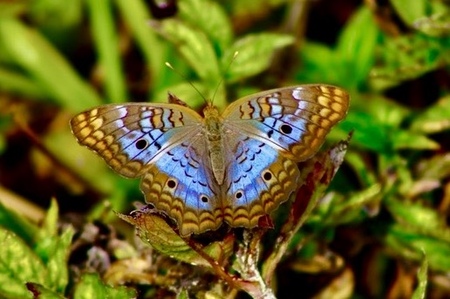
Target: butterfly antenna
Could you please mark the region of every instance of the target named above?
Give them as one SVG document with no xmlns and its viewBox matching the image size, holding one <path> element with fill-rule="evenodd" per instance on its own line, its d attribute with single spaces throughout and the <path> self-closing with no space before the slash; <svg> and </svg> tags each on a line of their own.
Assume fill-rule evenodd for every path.
<svg viewBox="0 0 450 299">
<path fill-rule="evenodd" d="M 212 97 L 211 102 L 213 102 L 218 91 L 220 87 L 224 80 L 224 78 L 222 77 L 217 86 L 214 92 Z M 233 57 L 227 67 L 225 71 L 226 74 L 230 68 L 232 64 L 235 60 L 239 52 L 237 51 L 235 51 L 233 55 Z"/>
<path fill-rule="evenodd" d="M 165 65 L 177 74 L 183 79 L 187 81 L 189 85 L 193 87 L 193 88 L 201 97 L 205 102 L 206 103 L 208 103 L 207 99 L 205 97 L 193 83 L 184 75 L 176 70 L 169 62 L 165 62 Z"/>
</svg>

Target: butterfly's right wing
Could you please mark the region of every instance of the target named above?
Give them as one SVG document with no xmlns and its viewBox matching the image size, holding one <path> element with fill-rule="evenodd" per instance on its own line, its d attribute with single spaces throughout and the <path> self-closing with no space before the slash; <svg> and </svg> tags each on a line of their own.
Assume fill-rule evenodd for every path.
<svg viewBox="0 0 450 299">
<path fill-rule="evenodd" d="M 86 146 L 101 156 L 112 169 L 124 176 L 131 178 L 143 175 L 150 164 L 157 160 L 162 155 L 184 141 L 188 140 L 201 132 L 202 117 L 194 111 L 184 106 L 169 104 L 157 104 L 132 103 L 119 105 L 115 104 L 100 106 L 76 115 L 71 121 L 72 131 L 80 144 Z"/>
</svg>

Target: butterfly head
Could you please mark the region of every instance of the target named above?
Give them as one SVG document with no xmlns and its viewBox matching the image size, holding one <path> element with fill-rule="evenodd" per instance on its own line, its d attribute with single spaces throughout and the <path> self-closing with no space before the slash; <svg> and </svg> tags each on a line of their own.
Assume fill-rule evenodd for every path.
<svg viewBox="0 0 450 299">
<path fill-rule="evenodd" d="M 210 118 L 218 119 L 220 118 L 220 114 L 219 111 L 216 106 L 215 107 L 211 101 L 208 101 L 207 104 L 203 110 L 203 115 L 205 119 L 212 119 Z"/>
</svg>

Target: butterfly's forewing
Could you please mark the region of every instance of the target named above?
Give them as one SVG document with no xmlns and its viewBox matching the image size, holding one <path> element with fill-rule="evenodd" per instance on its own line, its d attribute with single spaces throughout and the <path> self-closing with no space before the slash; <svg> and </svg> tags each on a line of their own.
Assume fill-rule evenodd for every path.
<svg viewBox="0 0 450 299">
<path fill-rule="evenodd" d="M 181 106 L 165 104 L 156 104 L 152 105 L 135 103 L 120 105 L 103 105 L 75 116 L 71 121 L 71 128 L 79 143 L 95 151 L 106 161 L 109 166 L 119 173 L 130 178 L 141 176 L 146 170 L 149 164 L 157 160 L 159 156 L 176 146 L 184 140 L 196 135 L 201 129 L 202 118 L 192 110 Z"/>
<path fill-rule="evenodd" d="M 326 85 L 301 85 L 270 90 L 243 98 L 231 104 L 223 114 L 225 125 L 232 130 L 238 130 L 274 147 L 284 156 L 295 161 L 305 160 L 315 154 L 324 141 L 327 134 L 336 123 L 343 119 L 347 112 L 349 103 L 349 94 L 337 87 Z"/>
</svg>

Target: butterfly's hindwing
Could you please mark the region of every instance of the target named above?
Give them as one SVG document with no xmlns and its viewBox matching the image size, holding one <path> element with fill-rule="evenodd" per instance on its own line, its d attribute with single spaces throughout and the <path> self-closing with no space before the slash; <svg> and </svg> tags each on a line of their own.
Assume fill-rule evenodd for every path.
<svg viewBox="0 0 450 299">
<path fill-rule="evenodd" d="M 146 201 L 152 204 L 157 209 L 164 212 L 178 223 L 180 234 L 183 236 L 208 230 L 216 230 L 222 223 L 222 209 L 220 199 L 219 189 L 213 177 L 210 169 L 203 161 L 206 149 L 205 140 L 197 138 L 189 141 L 189 143 L 185 142 L 167 152 L 158 159 L 154 164 L 150 166 L 141 183 L 141 188 L 146 197 Z"/>
<path fill-rule="evenodd" d="M 298 169 L 294 162 L 279 155 L 275 149 L 257 139 L 250 138 L 236 132 L 229 135 L 226 142 L 229 153 L 229 158 L 227 172 L 227 180 L 224 185 L 227 202 L 224 212 L 224 219 L 232 226 L 256 227 L 260 217 L 269 214 L 283 202 L 286 201 L 297 186 L 299 175 Z"/>
</svg>

